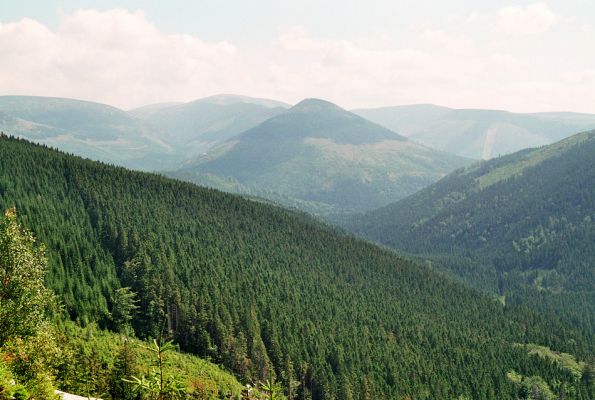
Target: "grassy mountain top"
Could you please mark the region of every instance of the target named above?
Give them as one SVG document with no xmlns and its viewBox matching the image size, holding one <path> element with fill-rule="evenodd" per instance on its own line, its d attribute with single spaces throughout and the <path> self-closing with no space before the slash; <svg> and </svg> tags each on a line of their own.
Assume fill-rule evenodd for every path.
<svg viewBox="0 0 595 400">
<path fill-rule="evenodd" d="M 23 137 L 79 155 L 112 163 L 123 164 L 137 168 L 159 169 L 167 165 L 171 156 L 171 147 L 162 141 L 157 134 L 142 122 L 123 111 L 108 105 L 71 99 L 27 96 L 0 96 L 0 131 L 13 135 Z"/>
<path fill-rule="evenodd" d="M 64 130 L 84 134 L 88 137 L 101 140 L 115 140 L 119 137 L 116 133 L 118 126 L 133 125 L 137 127 L 133 118 L 125 112 L 114 107 L 99 103 L 63 98 L 59 98 L 28 96 L 0 96 L 0 109 L 3 113 L 40 124 L 59 127 Z M 107 123 L 112 127 L 113 131 L 97 130 L 98 125 Z M 128 132 L 137 135 L 142 132 Z"/>
<path fill-rule="evenodd" d="M 270 99 L 260 98 L 256 98 L 247 96 L 230 94 L 220 94 L 203 98 L 196 101 L 197 102 L 201 102 L 224 105 L 229 105 L 237 103 L 241 103 L 254 104 L 263 106 L 271 108 L 281 107 L 282 108 L 288 108 L 292 107 L 288 104 L 280 101 Z"/>
<path fill-rule="evenodd" d="M 477 177 L 476 181 L 480 189 L 484 189 L 489 186 L 504 180 L 520 176 L 527 168 L 534 167 L 543 162 L 554 157 L 558 157 L 563 156 L 566 151 L 570 150 L 574 147 L 593 140 L 593 131 L 574 135 L 569 138 L 537 150 L 529 150 L 519 153 L 507 163 L 494 168 L 487 173 Z M 470 168 L 466 173 L 472 173 L 473 169 Z"/>
</svg>

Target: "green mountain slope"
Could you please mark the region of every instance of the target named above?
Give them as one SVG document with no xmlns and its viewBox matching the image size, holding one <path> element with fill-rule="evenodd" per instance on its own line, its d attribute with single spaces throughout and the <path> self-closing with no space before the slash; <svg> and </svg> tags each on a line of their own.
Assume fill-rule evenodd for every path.
<svg viewBox="0 0 595 400">
<path fill-rule="evenodd" d="M 423 104 L 369 109 L 362 109 L 353 111 L 368 119 L 401 133 L 413 140 L 436 149 L 463 156 L 478 159 L 487 159 L 507 154 L 526 148 L 547 145 L 581 131 L 595 128 L 595 115 L 571 113 L 547 113 L 521 114 L 498 110 L 458 109 Z"/>
<path fill-rule="evenodd" d="M 595 251 L 595 190 L 595 130 L 576 135 L 546 147 L 527 150 L 459 170 L 420 192 L 398 202 L 360 217 L 352 224 L 351 229 L 392 247 L 419 254 L 431 254 L 455 258 L 447 262 L 449 269 L 464 277 L 473 284 L 513 298 L 523 292 L 523 301 L 538 307 L 551 307 L 567 318 L 583 321 L 590 330 L 595 328 Z"/>
<path fill-rule="evenodd" d="M 176 151 L 185 157 L 195 156 L 226 140 L 239 134 L 284 111 L 289 105 L 272 100 L 233 95 L 217 95 L 187 103 L 173 104 L 152 105 L 129 111 L 130 114 L 144 121 L 162 134 L 162 138 L 175 147 Z"/>
<path fill-rule="evenodd" d="M 324 399 L 329 398 L 454 398 L 461 395 L 476 399 L 508 399 L 517 396 L 517 387 L 506 375 L 513 370 L 524 376 L 540 376 L 552 388 L 581 386 L 572 374 L 559 365 L 529 353 L 513 343 L 535 343 L 559 352 L 577 354 L 581 360 L 593 353 L 593 332 L 578 332 L 554 318 L 505 306 L 438 274 L 370 244 L 337 233 L 309 219 L 272 206 L 150 174 L 134 172 L 76 158 L 23 141 L 0 137 L 0 207 L 17 206 L 22 224 L 32 229 L 41 242 L 47 243 L 51 269 L 46 281 L 60 295 L 73 319 L 110 326 L 111 297 L 115 289 L 128 285 L 138 295 L 140 308 L 132 320 L 137 336 L 154 337 L 166 313 L 169 328 L 182 348 L 226 365 L 248 382 L 274 376 L 288 387 L 290 382 L 298 382 L 298 398 Z M 568 394 L 568 398 L 585 398 L 583 390 Z"/>
<path fill-rule="evenodd" d="M 161 169 L 171 164 L 167 163 L 172 156 L 171 147 L 162 141 L 157 134 L 140 121 L 121 110 L 107 105 L 71 99 L 25 96 L 0 96 L 0 130 L 8 134 L 22 137 L 85 157 L 141 169 Z"/>
<path fill-rule="evenodd" d="M 309 99 L 249 130 L 194 161 L 187 164 L 178 172 L 187 176 L 191 173 L 216 175 L 235 179 L 240 184 L 251 189 L 257 194 L 266 196 L 266 191 L 275 192 L 293 199 L 321 204 L 331 209 L 344 210 L 366 210 L 386 204 L 392 199 L 404 197 L 435 181 L 457 167 L 467 164 L 468 160 L 436 151 L 411 142 L 391 131 L 357 116 L 323 100 Z"/>
</svg>

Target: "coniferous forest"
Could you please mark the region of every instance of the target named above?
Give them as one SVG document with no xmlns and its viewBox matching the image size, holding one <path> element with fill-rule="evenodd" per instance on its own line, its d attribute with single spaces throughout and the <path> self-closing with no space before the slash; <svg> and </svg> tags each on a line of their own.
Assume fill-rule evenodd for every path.
<svg viewBox="0 0 595 400">
<path fill-rule="evenodd" d="M 595 245 L 595 190 L 595 131 L 587 131 L 542 148 L 528 149 L 458 170 L 436 183 L 404 200 L 355 218 L 348 224 L 352 230 L 396 249 L 409 252 L 461 278 L 469 284 L 498 296 L 508 304 L 515 303 L 553 313 L 585 331 L 595 332 Z"/>
<path fill-rule="evenodd" d="M 16 207 L 18 219 L 47 249 L 46 286 L 53 291 L 64 312 L 54 311 L 54 324 L 69 327 L 72 322 L 82 330 L 96 326 L 105 331 L 120 332 L 125 325 L 131 327 L 130 335 L 143 340 L 157 339 L 166 330 L 180 350 L 205 358 L 234 373 L 242 383 L 278 382 L 289 399 L 477 399 L 546 398 L 589 399 L 593 397 L 593 355 L 595 351 L 595 332 L 577 328 L 556 314 L 502 303 L 434 271 L 295 212 L 156 175 L 132 171 L 75 157 L 4 135 L 0 139 L 0 208 Z M 59 370 L 53 376 L 56 386 L 66 387 L 68 374 Z"/>
</svg>

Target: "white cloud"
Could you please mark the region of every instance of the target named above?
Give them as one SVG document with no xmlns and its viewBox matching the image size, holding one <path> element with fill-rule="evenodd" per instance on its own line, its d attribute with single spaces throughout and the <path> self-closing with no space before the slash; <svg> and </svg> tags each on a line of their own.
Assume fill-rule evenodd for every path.
<svg viewBox="0 0 595 400">
<path fill-rule="evenodd" d="M 595 84 L 595 68 L 591 68 L 589 69 L 585 69 L 566 71 L 561 74 L 562 80 L 568 83 L 575 84 Z"/>
<path fill-rule="evenodd" d="M 525 6 L 508 6 L 500 9 L 497 14 L 496 26 L 499 31 L 509 34 L 534 34 L 543 33 L 558 22 L 558 16 L 544 3 L 536 3 Z"/>
<path fill-rule="evenodd" d="M 63 15 L 59 28 L 54 33 L 38 22 L 28 19 L 0 26 L 0 86 L 4 92 L 87 98 L 127 107 L 168 98 L 186 98 L 209 94 L 223 87 L 231 89 L 233 85 L 237 60 L 237 49 L 227 42 L 209 43 L 188 35 L 168 34 L 161 32 L 149 22 L 141 11 L 133 12 L 117 9 L 105 12 L 85 10 Z"/>
<path fill-rule="evenodd" d="M 62 15 L 58 27 L 53 30 L 31 19 L 0 25 L 0 94 L 25 94 L 72 97 L 93 100 L 128 108 L 154 102 L 177 100 L 185 101 L 218 93 L 236 93 L 296 102 L 306 97 L 322 97 L 346 107 L 358 107 L 429 102 L 457 107 L 503 108 L 518 111 L 538 111 L 545 108 L 590 111 L 595 103 L 595 57 L 581 27 L 571 30 L 568 17 L 557 16 L 545 5 L 537 3 L 529 6 L 510 6 L 488 13 L 457 16 L 408 29 L 406 38 L 388 33 L 352 40 L 314 36 L 304 27 L 293 27 L 280 32 L 277 38 L 246 51 L 226 41 L 211 42 L 189 35 L 163 32 L 148 20 L 142 11 L 113 10 L 109 11 L 82 10 Z M 556 23 L 565 36 L 561 41 L 547 29 Z"/>
</svg>

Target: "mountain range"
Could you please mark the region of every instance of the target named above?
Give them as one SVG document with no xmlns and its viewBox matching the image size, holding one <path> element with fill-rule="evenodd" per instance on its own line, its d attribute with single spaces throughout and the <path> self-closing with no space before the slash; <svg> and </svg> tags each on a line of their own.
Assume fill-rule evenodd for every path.
<svg viewBox="0 0 595 400">
<path fill-rule="evenodd" d="M 116 108 L 102 104 L 71 99 L 25 96 L 1 96 L 0 101 L 0 131 L 13 135 L 22 137 L 82 156 L 111 163 L 137 168 L 159 169 L 168 165 L 167 161 L 172 155 L 171 146 L 162 140 L 159 135 L 152 131 L 141 121 Z"/>
<path fill-rule="evenodd" d="M 497 110 L 465 109 L 456 109 L 428 104 L 400 106 L 353 110 L 355 113 L 384 126 L 427 146 L 461 156 L 476 159 L 487 159 L 507 154 L 526 148 L 547 145 L 581 131 L 595 128 L 595 115 L 591 114 L 566 113 L 560 112 L 523 114 Z"/>
<path fill-rule="evenodd" d="M 205 176 L 231 179 L 240 187 L 246 188 L 253 193 L 276 200 L 267 193 L 275 192 L 310 206 L 308 211 L 323 210 L 348 211 L 370 209 L 384 205 L 413 193 L 438 179 L 454 169 L 469 164 L 471 160 L 440 152 L 413 142 L 394 132 L 323 100 L 315 99 L 306 99 L 291 108 L 251 129 L 244 132 L 214 148 L 206 154 L 187 163 L 172 176 L 185 177 L 200 182 Z M 225 187 L 225 181 L 215 187 Z"/>
<path fill-rule="evenodd" d="M 176 153 L 183 159 L 201 154 L 216 145 L 241 133 L 282 112 L 290 105 L 272 100 L 233 95 L 217 95 L 186 103 L 171 103 L 151 105 L 128 111 L 129 114 L 145 122 L 153 129 L 161 134 L 161 138 L 174 148 Z"/>
<path fill-rule="evenodd" d="M 126 111 L 102 104 L 70 99 L 24 96 L 0 96 L 0 130 L 85 157 L 140 170 L 163 171 L 169 176 L 228 191 L 259 198 L 327 217 L 334 220 L 348 213 L 378 208 L 414 193 L 456 169 L 472 162 L 471 158 L 486 158 L 526 147 L 547 144 L 595 124 L 595 116 L 588 114 L 558 113 L 523 114 L 486 110 L 460 110 L 431 105 L 418 105 L 359 110 L 354 114 L 324 100 L 308 99 L 293 106 L 273 100 L 233 95 L 217 95 L 186 103 L 160 103 Z"/>
</svg>

